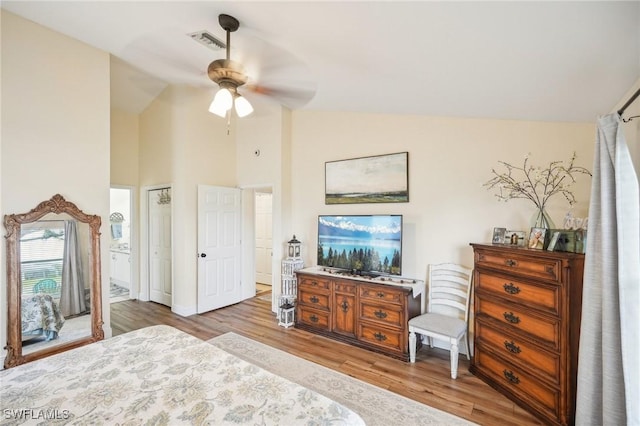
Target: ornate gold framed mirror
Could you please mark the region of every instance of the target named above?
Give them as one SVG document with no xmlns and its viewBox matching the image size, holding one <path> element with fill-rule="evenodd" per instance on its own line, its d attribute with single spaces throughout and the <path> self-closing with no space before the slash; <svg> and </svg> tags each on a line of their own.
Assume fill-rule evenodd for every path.
<svg viewBox="0 0 640 426">
<path fill-rule="evenodd" d="M 102 300 L 100 250 L 100 216 L 87 214 L 57 193 L 49 200 L 42 202 L 28 213 L 5 215 L 7 266 L 7 353 L 3 367 L 8 368 L 103 339 Z"/>
</svg>

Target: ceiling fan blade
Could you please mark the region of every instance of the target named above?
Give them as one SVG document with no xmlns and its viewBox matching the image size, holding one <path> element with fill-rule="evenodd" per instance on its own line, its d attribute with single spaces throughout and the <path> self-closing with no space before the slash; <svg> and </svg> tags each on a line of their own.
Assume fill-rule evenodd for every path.
<svg viewBox="0 0 640 426">
<path fill-rule="evenodd" d="M 308 84 L 296 86 L 289 84 L 254 84 L 250 83 L 242 86 L 242 89 L 256 95 L 265 96 L 271 98 L 285 106 L 291 109 L 301 108 L 311 101 L 315 95 L 316 91 L 316 87 Z"/>
</svg>

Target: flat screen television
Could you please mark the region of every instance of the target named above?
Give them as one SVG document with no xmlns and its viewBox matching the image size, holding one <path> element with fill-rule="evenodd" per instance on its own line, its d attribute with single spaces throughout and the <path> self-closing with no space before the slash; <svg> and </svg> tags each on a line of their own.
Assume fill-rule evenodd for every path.
<svg viewBox="0 0 640 426">
<path fill-rule="evenodd" d="M 318 220 L 318 236 L 317 265 L 349 270 L 362 275 L 401 275 L 402 255 L 402 215 L 319 215 Z"/>
</svg>

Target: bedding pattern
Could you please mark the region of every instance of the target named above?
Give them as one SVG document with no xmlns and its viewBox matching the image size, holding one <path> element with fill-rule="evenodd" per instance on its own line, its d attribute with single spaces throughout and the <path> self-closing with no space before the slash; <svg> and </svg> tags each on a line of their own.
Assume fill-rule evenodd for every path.
<svg viewBox="0 0 640 426">
<path fill-rule="evenodd" d="M 23 296 L 21 299 L 21 330 L 23 336 L 45 335 L 46 340 L 51 340 L 56 338 L 65 321 L 56 302 L 51 295 L 39 293 L 31 296 Z"/>
<path fill-rule="evenodd" d="M 34 424 L 113 425 L 241 424 L 262 425 L 365 425 L 359 415 L 326 397 L 258 367 L 192 336 L 168 326 L 153 326 L 118 336 L 0 372 L 0 398 L 3 408 L 1 424 Z"/>
</svg>

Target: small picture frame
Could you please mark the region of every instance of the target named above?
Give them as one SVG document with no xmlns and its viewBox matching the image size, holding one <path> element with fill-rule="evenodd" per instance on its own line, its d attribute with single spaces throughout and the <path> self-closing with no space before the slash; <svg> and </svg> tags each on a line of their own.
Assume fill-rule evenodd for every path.
<svg viewBox="0 0 640 426">
<path fill-rule="evenodd" d="M 547 229 L 545 228 L 539 228 L 535 227 L 531 229 L 529 238 L 528 247 L 532 249 L 537 249 L 541 250 L 544 249 L 544 246 Z"/>
<path fill-rule="evenodd" d="M 554 231 L 552 235 L 548 246 L 546 250 L 549 251 L 554 251 L 558 240 L 560 235 L 560 232 L 558 231 Z"/>
<path fill-rule="evenodd" d="M 552 251 L 561 252 L 566 252 L 585 253 L 585 239 L 586 231 L 580 230 L 554 229 L 553 232 L 558 232 L 559 234 L 557 241 Z"/>
<path fill-rule="evenodd" d="M 493 229 L 492 244 L 504 244 L 506 232 L 506 228 L 504 228 L 494 227 Z"/>
<path fill-rule="evenodd" d="M 521 231 L 507 230 L 505 234 L 504 244 L 513 246 L 524 247 L 525 245 L 525 231 Z"/>
</svg>

